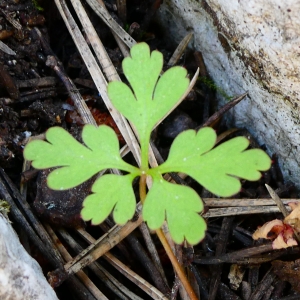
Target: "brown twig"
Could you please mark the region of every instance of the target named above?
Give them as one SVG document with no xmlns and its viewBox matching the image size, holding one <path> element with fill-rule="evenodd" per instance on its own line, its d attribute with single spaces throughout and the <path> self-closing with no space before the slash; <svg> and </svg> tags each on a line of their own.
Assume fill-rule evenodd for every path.
<svg viewBox="0 0 300 300">
<path fill-rule="evenodd" d="M 122 274 L 127 278 L 139 286 L 140 288 L 154 299 L 159 300 L 157 299 L 166 300 L 168 299 L 159 291 L 138 275 L 111 254 L 111 253 L 108 252 L 103 255 L 103 258 L 106 260 L 113 266 Z M 78 231 L 83 238 L 90 243 L 95 243 L 95 239 L 91 236 L 86 231 L 82 230 L 78 230 Z"/>
<path fill-rule="evenodd" d="M 208 298 L 208 294 L 207 287 L 205 286 L 200 274 L 197 269 L 193 264 L 190 264 L 189 267 L 193 273 L 195 277 L 198 284 L 198 286 L 200 291 L 200 295 L 202 300 L 207 300 Z"/>
<path fill-rule="evenodd" d="M 153 262 L 157 269 L 160 273 L 163 281 L 164 281 L 165 285 L 168 286 L 168 282 L 162 265 L 160 259 L 159 255 L 155 246 L 153 242 L 152 238 L 150 234 L 149 229 L 145 223 L 143 221 L 139 227 L 140 230 L 144 239 L 145 243 Z"/>
<path fill-rule="evenodd" d="M 177 47 L 172 56 L 167 64 L 169 66 L 174 66 L 178 61 L 181 57 L 186 49 L 189 43 L 193 36 L 193 33 L 188 33 L 182 40 Z"/>
<path fill-rule="evenodd" d="M 270 213 L 279 212 L 279 208 L 276 206 L 251 206 L 253 207 L 241 206 L 243 207 L 238 207 L 218 208 L 214 208 L 210 209 L 202 215 L 203 217 L 208 218 L 216 217 L 229 216 L 242 215 L 253 214 Z"/>
<path fill-rule="evenodd" d="M 198 93 L 203 97 L 203 109 L 202 116 L 203 122 L 207 121 L 210 115 L 210 111 L 211 103 L 213 99 L 214 95 L 212 89 L 210 89 L 207 85 L 203 84 L 201 86 L 201 91 L 198 89 L 194 90 Z M 208 76 L 208 72 L 201 52 L 195 50 L 194 55 L 195 61 L 197 65 L 200 70 L 200 78 L 207 78 Z M 202 91 L 203 95 L 201 93 Z"/>
<path fill-rule="evenodd" d="M 170 290 L 164 281 L 160 273 L 153 263 L 149 258 L 146 252 L 137 238 L 133 237 L 133 235 L 129 235 L 125 238 L 129 243 L 130 246 L 133 250 L 135 254 L 137 260 L 139 260 L 158 289 L 165 294 L 170 294 Z"/>
<path fill-rule="evenodd" d="M 52 286 L 57 286 L 57 284 L 60 284 L 64 281 L 57 281 L 58 277 L 63 277 L 65 280 L 68 276 L 77 272 L 97 259 L 112 248 L 128 235 L 136 228 L 142 223 L 142 218 L 140 214 L 136 220 L 132 220 L 123 226 L 116 226 L 111 229 L 108 233 L 104 235 L 92 244 L 86 249 L 65 265 L 63 270 L 56 270 L 50 273 L 49 274 L 50 278 L 49 280 Z"/>
<path fill-rule="evenodd" d="M 218 298 L 218 299 L 223 300 L 229 300 L 227 299 L 234 300 L 241 300 L 241 298 L 234 293 L 232 289 L 231 289 L 225 284 L 221 282 L 218 287 L 218 292 L 217 290 Z"/>
<path fill-rule="evenodd" d="M 126 244 L 125 240 L 123 240 L 115 246 L 121 252 L 123 256 L 128 262 L 129 265 L 134 265 L 135 261 L 135 258 L 131 256 L 131 251 L 128 247 L 127 242 Z M 108 218 L 101 224 L 99 224 L 99 228 L 105 233 L 110 231 L 110 230 L 115 224 L 112 219 Z"/>
<path fill-rule="evenodd" d="M 115 21 L 106 9 L 104 5 L 103 7 L 98 1 L 94 0 L 87 0 L 87 2 L 97 15 L 106 23 L 108 27 L 112 29 L 117 36 L 130 48 L 136 43 L 132 37 Z"/>
<path fill-rule="evenodd" d="M 271 267 L 269 270 L 261 281 L 251 295 L 249 300 L 257 300 L 261 299 L 262 295 L 270 288 L 270 286 L 276 277 L 276 276 L 273 272 Z"/>
<path fill-rule="evenodd" d="M 285 217 L 289 214 L 288 210 L 287 210 L 282 201 L 279 197 L 275 192 L 269 185 L 265 184 L 266 187 L 270 195 L 276 204 L 283 215 Z"/>
<path fill-rule="evenodd" d="M 227 103 L 223 106 L 216 112 L 204 123 L 196 128 L 196 130 L 198 130 L 203 127 L 209 126 L 215 121 L 218 119 L 226 112 L 236 105 L 245 98 L 248 94 L 248 92 L 245 93 L 240 95 L 234 98 L 234 99 Z"/>
<path fill-rule="evenodd" d="M 269 261 L 278 257 L 285 254 L 289 255 L 299 252 L 299 247 L 292 248 L 279 250 L 274 250 L 271 243 L 265 244 L 240 250 L 218 256 L 212 257 L 207 257 L 195 256 L 194 263 L 199 264 L 209 264 L 232 263 L 236 263 L 249 265 L 250 263 L 257 264 L 264 262 Z M 257 256 L 263 253 L 267 253 L 265 255 Z"/>
<path fill-rule="evenodd" d="M 233 217 L 225 217 L 223 220 L 221 230 L 218 236 L 217 244 L 216 249 L 216 256 L 218 256 L 224 253 L 225 253 L 228 239 L 231 232 L 232 227 L 233 223 Z M 216 266 L 214 269 L 211 280 L 209 290 L 209 295 L 208 299 L 210 300 L 214 300 L 216 297 L 218 289 L 218 287 L 221 281 L 222 267 L 221 263 L 220 265 Z"/>
<path fill-rule="evenodd" d="M 118 297 L 123 300 L 141 300 L 143 299 L 139 297 L 133 293 L 128 289 L 119 281 L 115 278 L 104 268 L 97 262 L 95 262 L 91 264 L 90 263 L 89 267 L 111 291 L 115 293 L 117 297 Z M 78 253 L 82 252 L 84 250 L 71 236 L 67 231 L 61 229 L 60 228 L 59 233 L 72 249 L 73 249 Z"/>
<path fill-rule="evenodd" d="M 193 285 L 194 282 L 192 281 L 194 278 L 193 276 L 189 276 L 189 270 L 188 268 L 184 268 L 183 253 L 183 245 L 179 245 L 175 244 L 175 252 L 178 262 L 184 269 L 184 271 L 188 279 L 191 286 L 197 297 L 199 299 L 198 286 Z M 182 284 L 180 284 L 179 287 L 179 293 L 182 300 L 189 300 L 190 297 Z M 185 242 L 184 243 L 185 245 Z"/>
<path fill-rule="evenodd" d="M 25 92 L 20 94 L 20 98 L 18 102 L 22 103 L 27 102 L 48 98 L 57 96 L 57 92 L 56 89 L 51 87 L 52 88 L 46 88 L 32 91 L 28 92 Z"/>
<path fill-rule="evenodd" d="M 83 283 L 97 300 L 108 300 L 108 299 L 95 285 L 83 271 L 78 271 L 76 275 Z M 60 252 L 66 261 L 68 261 L 72 260 L 72 256 L 70 255 L 66 249 L 62 244 L 63 243 L 58 242 L 57 245 Z M 55 233 L 52 229 L 48 224 L 44 224 L 47 230 L 53 241 L 59 241 L 59 240 Z"/>
<path fill-rule="evenodd" d="M 42 78 L 37 78 L 24 80 L 20 80 L 16 81 L 16 85 L 20 88 L 32 88 L 50 86 L 55 86 L 57 82 L 57 79 L 54 77 L 44 77 Z"/>
<path fill-rule="evenodd" d="M 197 297 L 189 283 L 185 274 L 182 268 L 178 263 L 178 262 L 171 249 L 169 244 L 164 235 L 161 229 L 159 229 L 155 231 L 162 244 L 170 260 L 175 271 L 180 279 L 180 280 L 187 292 L 190 297 L 191 300 L 197 300 Z"/>
<path fill-rule="evenodd" d="M 203 200 L 208 207 L 222 207 L 226 208 L 233 207 L 247 207 L 258 206 L 256 207 L 263 206 L 273 206 L 274 202 L 273 199 L 267 198 L 254 199 L 242 198 L 229 199 L 223 198 L 203 198 Z M 286 205 L 290 202 L 300 202 L 300 198 L 285 198 L 280 200 Z"/>
<path fill-rule="evenodd" d="M 34 28 L 35 33 L 36 33 L 40 40 L 46 54 L 48 54 L 46 64 L 49 67 L 54 70 L 57 75 L 61 80 L 69 93 L 72 100 L 74 104 L 82 118 L 83 122 L 86 124 L 92 124 L 97 126 L 97 124 L 81 95 L 75 85 L 65 72 L 62 66 L 62 63 L 57 59 L 55 55 L 51 55 L 53 52 L 41 33 L 37 28 Z"/>
</svg>

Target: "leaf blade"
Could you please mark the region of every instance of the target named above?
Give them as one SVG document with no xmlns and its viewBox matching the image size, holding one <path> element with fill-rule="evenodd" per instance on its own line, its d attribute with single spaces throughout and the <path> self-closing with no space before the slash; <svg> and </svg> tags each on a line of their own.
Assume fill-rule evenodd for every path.
<svg viewBox="0 0 300 300">
<path fill-rule="evenodd" d="M 42 169 L 56 167 L 61 167 L 51 172 L 48 177 L 48 183 L 49 187 L 55 190 L 65 190 L 77 186 L 90 178 L 98 172 L 104 169 L 111 168 L 117 168 L 128 172 L 139 173 L 138 169 L 128 164 L 122 160 L 119 151 L 118 140 L 115 133 L 110 127 L 103 125 L 96 127 L 92 125 L 85 125 L 82 132 L 83 141 L 86 143 L 86 147 L 80 143 L 65 130 L 59 127 L 52 127 L 46 133 L 46 137 L 47 141 L 34 141 L 29 143 L 24 150 L 24 157 L 28 160 L 32 160 L 33 168 Z"/>
<path fill-rule="evenodd" d="M 122 65 L 124 73 L 130 84 L 132 88 L 137 99 L 145 99 L 147 103 L 147 101 L 151 101 L 154 89 L 163 66 L 163 58 L 162 53 L 154 50 L 151 54 L 149 46 L 145 43 L 139 43 L 131 48 L 130 53 L 132 57 L 127 57 L 123 60 Z"/>
<path fill-rule="evenodd" d="M 191 130 L 181 133 L 174 141 L 171 147 L 168 159 L 160 166 L 155 169 L 156 172 L 166 173 L 171 171 L 185 173 L 192 177 L 199 183 L 214 194 L 225 197 L 231 196 L 239 191 L 241 184 L 237 177 L 249 180 L 258 180 L 261 175 L 260 171 L 265 171 L 271 167 L 271 160 L 265 152 L 259 149 L 254 149 L 246 150 L 250 142 L 244 137 L 234 138 L 212 149 L 214 142 L 215 144 L 216 135 L 213 129 L 207 127 L 196 132 Z"/>
<path fill-rule="evenodd" d="M 139 43 L 131 48 L 131 57 L 124 58 L 123 65 L 123 71 L 131 86 L 132 90 L 123 83 L 117 82 L 110 82 L 107 89 L 109 97 L 116 108 L 129 120 L 133 123 L 138 132 L 142 145 L 143 140 L 147 138 L 157 122 L 167 114 L 180 99 L 189 86 L 189 80 L 186 76 L 188 71 L 181 67 L 172 67 L 159 78 L 163 63 L 162 53 L 154 50 L 150 55 L 150 50 L 148 45 L 144 43 Z"/>
<path fill-rule="evenodd" d="M 149 228 L 154 230 L 161 227 L 165 219 L 167 220 L 171 236 L 174 241 L 179 244 L 183 242 L 185 238 L 190 244 L 196 244 L 205 237 L 206 224 L 202 217 L 198 214 L 203 210 L 203 204 L 200 197 L 198 195 L 194 190 L 186 186 L 172 184 L 162 179 L 154 177 L 153 185 L 147 195 L 143 209 L 143 217 Z"/>
<path fill-rule="evenodd" d="M 123 176 L 113 174 L 109 174 L 103 176 L 96 180 L 96 181 L 92 187 L 92 194 L 85 198 L 81 215 L 85 221 L 92 221 L 92 224 L 96 225 L 102 223 L 112 211 L 115 222 L 122 225 L 132 218 L 134 214 L 136 205 L 135 196 L 132 187 L 132 182 L 135 177 L 136 176 L 131 174 Z"/>
</svg>

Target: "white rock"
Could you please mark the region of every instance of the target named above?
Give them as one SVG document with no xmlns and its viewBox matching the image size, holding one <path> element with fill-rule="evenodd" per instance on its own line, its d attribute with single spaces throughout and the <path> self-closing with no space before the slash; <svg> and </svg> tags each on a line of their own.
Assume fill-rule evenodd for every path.
<svg viewBox="0 0 300 300">
<path fill-rule="evenodd" d="M 300 2 L 296 0 L 283 1 L 279 0 L 249 0 L 245 1 L 233 0 L 209 0 L 205 1 L 185 0 L 166 0 L 159 10 L 159 17 L 162 23 L 175 41 L 179 42 L 188 31 L 194 31 L 194 48 L 202 52 L 209 73 L 217 85 L 223 89 L 228 95 L 237 95 L 249 90 L 249 97 L 241 102 L 231 113 L 231 118 L 237 127 L 246 127 L 258 140 L 262 144 L 266 144 L 269 154 L 274 153 L 278 154 L 285 177 L 291 179 L 300 187 L 300 81 L 300 20 L 299 16 Z"/>
<path fill-rule="evenodd" d="M 26 251 L 20 243 L 19 239 L 8 220 L 0 212 L 0 299 L 3 300 L 59 300 L 58 299 L 53 289 L 51 288 L 43 274 L 42 270 L 39 265 Z"/>
</svg>

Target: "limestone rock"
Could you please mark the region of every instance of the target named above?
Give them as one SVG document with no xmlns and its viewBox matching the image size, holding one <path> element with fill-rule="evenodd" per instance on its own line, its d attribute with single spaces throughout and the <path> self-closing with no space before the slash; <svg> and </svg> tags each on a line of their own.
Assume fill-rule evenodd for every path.
<svg viewBox="0 0 300 300">
<path fill-rule="evenodd" d="M 58 299 L 53 289 L 51 288 L 43 274 L 42 270 L 38 264 L 26 251 L 20 243 L 19 239 L 8 220 L 1 212 L 0 214 L 0 291 L 0 299 L 3 300 L 59 300 Z"/>
</svg>

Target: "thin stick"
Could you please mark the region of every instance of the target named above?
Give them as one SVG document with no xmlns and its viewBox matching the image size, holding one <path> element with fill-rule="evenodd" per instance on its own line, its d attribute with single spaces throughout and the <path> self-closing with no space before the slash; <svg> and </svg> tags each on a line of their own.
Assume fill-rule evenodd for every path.
<svg viewBox="0 0 300 300">
<path fill-rule="evenodd" d="M 223 217 L 221 229 L 217 237 L 216 242 L 216 248 L 215 252 L 216 256 L 224 254 L 226 251 L 227 244 L 231 231 L 232 233 L 233 222 L 234 218 L 232 217 L 225 217 L 224 219 Z M 208 300 L 212 300 L 216 299 L 217 291 L 221 282 L 221 276 L 223 267 L 221 264 L 216 266 L 211 270 L 211 278 L 209 286 L 209 295 Z"/>
<path fill-rule="evenodd" d="M 126 240 L 132 249 L 135 254 L 136 260 L 137 261 L 139 261 L 141 266 L 143 266 L 145 270 L 148 274 L 155 285 L 163 294 L 168 294 L 170 293 L 170 289 L 163 279 L 160 272 L 158 270 L 139 241 L 135 236 L 131 234 L 126 237 Z"/>
<path fill-rule="evenodd" d="M 105 259 L 113 266 L 122 274 L 127 278 L 133 282 L 138 286 L 145 292 L 154 299 L 156 299 L 167 300 L 167 296 L 166 298 L 162 293 L 149 283 L 137 274 L 135 273 L 129 268 L 115 257 L 109 252 L 103 255 L 104 260 Z M 78 232 L 84 239 L 90 243 L 94 243 L 96 241 L 95 240 L 90 234 L 85 231 L 79 228 Z"/>
<path fill-rule="evenodd" d="M 75 44 L 85 63 L 96 86 L 113 118 L 136 160 L 139 165 L 140 159 L 140 149 L 133 132 L 126 120 L 114 107 L 111 103 L 106 90 L 107 83 L 81 32 L 70 12 L 66 4 L 65 0 L 55 0 L 56 5 L 73 39 Z M 85 25 L 88 25 L 87 30 L 90 38 L 93 42 L 93 46 L 96 52 L 100 54 L 100 48 L 103 48 L 99 42 L 100 40 L 96 38 L 90 22 Z M 96 11 L 102 11 L 107 18 L 112 19 L 101 1 L 99 3 L 95 0 L 88 0 L 89 5 Z M 197 79 L 199 71 L 196 73 L 191 81 L 188 89 L 179 101 L 174 106 L 156 125 L 157 126 L 171 111 L 177 107 L 187 94 L 193 87 Z M 149 162 L 152 168 L 158 166 L 151 148 L 149 151 Z M 75 0 L 73 0 L 74 8 L 80 11 L 80 16 L 84 16 L 84 12 L 80 9 L 81 5 Z M 117 73 L 110 70 L 109 74 L 115 73 L 114 80 L 118 79 Z M 128 43 L 128 37 L 132 38 L 125 32 L 124 38 Z M 130 47 L 136 43 L 134 40 L 133 43 L 130 43 Z M 105 52 L 101 49 L 101 55 Z M 117 24 L 118 29 L 122 28 Z M 112 24 L 116 21 L 112 20 Z M 113 31 L 114 27 L 112 27 Z"/>
<path fill-rule="evenodd" d="M 276 276 L 273 271 L 273 270 L 272 266 L 267 272 L 256 288 L 251 295 L 249 299 L 254 300 L 258 300 L 262 298 L 262 297 L 268 290 L 272 284 L 276 277 Z"/>
<path fill-rule="evenodd" d="M 126 45 L 118 35 L 111 29 L 112 34 L 114 37 L 124 57 L 128 57 L 130 54 L 127 46 Z M 101 5 L 103 8 L 107 10 L 105 5 L 103 1 L 101 0 L 97 0 L 99 1 L 93 2 L 93 5 L 98 6 L 96 5 Z M 118 11 L 119 13 L 119 8 Z"/>
<path fill-rule="evenodd" d="M 51 284 L 54 288 L 63 282 L 56 282 L 58 277 L 61 276 L 67 278 L 67 276 L 73 274 L 77 272 L 97 259 L 112 248 L 122 240 L 141 224 L 142 218 L 139 214 L 137 219 L 133 221 L 130 221 L 123 226 L 114 226 L 109 233 L 106 234 L 89 246 L 86 250 L 82 252 L 64 266 L 64 270 L 56 270 L 49 273 L 51 280 Z"/>
<path fill-rule="evenodd" d="M 135 44 L 136 44 L 136 41 L 118 24 L 112 17 L 108 12 L 105 7 L 104 7 L 97 2 L 97 0 L 87 0 L 87 2 L 97 15 L 106 23 L 108 27 L 112 29 L 125 44 L 130 48 Z"/>
<path fill-rule="evenodd" d="M 119 112 L 115 109 L 111 103 L 106 91 L 107 83 L 98 65 L 96 60 L 93 56 L 91 51 L 88 46 L 82 34 L 70 12 L 64 0 L 55 0 L 56 6 L 57 6 L 74 41 L 78 50 L 82 57 L 99 92 L 107 108 L 110 112 L 122 134 L 126 142 L 130 145 L 131 138 L 128 134 L 127 130 L 124 127 L 123 121 L 124 117 L 121 116 Z M 139 161 L 139 153 L 137 153 L 136 149 L 131 149 L 136 161 Z"/>
<path fill-rule="evenodd" d="M 149 230 L 147 226 L 143 221 L 139 228 L 142 234 L 147 248 L 150 254 L 154 264 L 160 273 L 166 285 L 167 287 L 168 285 L 167 279 L 165 274 L 156 248 L 151 237 Z"/>
<path fill-rule="evenodd" d="M 223 255 L 214 257 L 209 257 L 195 256 L 193 263 L 205 265 L 212 265 L 216 264 L 227 263 L 247 265 L 258 265 L 267 262 L 272 261 L 283 255 L 287 256 L 291 256 L 299 253 L 299 247 L 291 247 L 287 249 L 283 249 L 275 251 L 272 246 L 272 243 L 268 243 L 270 244 L 260 245 L 253 248 L 248 248 L 233 252 L 227 253 Z"/>
<path fill-rule="evenodd" d="M 269 213 L 279 212 L 280 211 L 278 207 L 276 206 L 254 206 L 252 207 L 235 207 L 221 208 L 209 209 L 208 212 L 204 213 L 202 216 L 205 218 L 218 217 L 230 216 L 239 215 L 254 214 Z"/>
<path fill-rule="evenodd" d="M 232 199 L 220 198 L 203 198 L 202 200 L 204 201 L 206 206 L 211 207 L 223 207 L 227 208 L 232 207 L 243 207 L 262 206 L 273 206 L 275 201 L 269 198 L 252 199 L 242 198 Z M 280 200 L 286 205 L 290 202 L 300 202 L 299 198 L 286 198 Z"/>
<path fill-rule="evenodd" d="M 9 55 L 16 55 L 16 52 L 14 51 L 4 43 L 0 40 L 0 50 L 4 52 Z"/>
<path fill-rule="evenodd" d="M 162 244 L 172 264 L 174 269 L 187 292 L 192 300 L 197 300 L 197 297 L 194 292 L 190 284 L 187 279 L 185 274 L 182 268 L 179 264 L 175 256 L 161 229 L 157 229 L 156 233 Z M 140 199 L 143 205 L 146 198 L 146 176 L 144 173 L 140 178 L 139 191 L 140 189 Z"/>
<path fill-rule="evenodd" d="M 287 216 L 289 213 L 285 206 L 284 205 L 282 201 L 279 197 L 275 192 L 269 185 L 265 184 L 266 187 L 270 195 L 280 210 L 284 217 L 288 217 Z"/>
<path fill-rule="evenodd" d="M 103 71 L 108 81 L 122 81 L 112 63 L 110 58 L 107 53 L 102 43 L 86 13 L 80 1 L 78 0 L 71 0 L 76 13 L 90 41 L 94 51 L 101 65 Z M 133 133 L 131 127 L 135 130 L 133 124 L 128 125 L 127 121 L 123 115 L 119 114 L 115 114 L 108 108 L 112 115 L 114 119 L 124 137 L 128 146 L 131 150 L 135 156 L 137 163 L 138 161 L 140 151 L 138 142 L 135 135 Z M 106 81 L 104 90 L 99 90 L 100 94 L 107 93 L 106 88 Z M 155 159 L 152 151 L 150 148 L 150 156 L 152 160 Z M 127 131 L 128 137 L 124 135 L 124 131 Z"/>
<path fill-rule="evenodd" d="M 54 70 L 60 79 L 61 79 L 69 93 L 73 101 L 75 106 L 81 115 L 82 119 L 85 124 L 92 124 L 97 126 L 96 122 L 86 104 L 86 103 L 79 92 L 77 88 L 73 82 L 65 73 L 61 66 L 62 65 L 54 55 L 48 55 L 47 58 L 46 65 Z M 38 28 L 34 28 L 35 33 L 37 34 L 42 44 L 43 48 L 49 49 L 50 47 L 42 35 Z"/>
<path fill-rule="evenodd" d="M 236 105 L 245 98 L 248 94 L 248 92 L 245 93 L 240 95 L 236 97 L 228 103 L 227 103 L 220 109 L 215 113 L 204 123 L 196 128 L 196 130 L 197 130 L 203 127 L 209 126 L 221 116 L 230 109 Z"/>
<path fill-rule="evenodd" d="M 100 279 L 103 283 L 105 285 L 121 299 L 128 300 L 128 299 L 133 300 L 141 300 L 143 299 L 139 297 L 133 293 L 128 289 L 119 281 L 115 278 L 103 267 L 97 262 L 93 262 L 95 263 L 92 263 L 88 266 Z M 68 244 L 73 249 L 78 253 L 82 251 L 83 251 L 83 249 L 68 232 L 61 228 L 58 232 L 62 237 Z"/>
<path fill-rule="evenodd" d="M 182 249 L 183 249 L 182 245 L 175 245 L 174 243 L 175 252 L 173 249 L 173 245 L 170 245 L 172 249 L 173 253 L 175 253 L 177 259 L 179 264 L 182 265 L 183 265 L 183 253 Z M 179 293 L 182 300 L 189 300 L 190 298 L 184 287 L 179 280 Z M 192 286 L 191 280 L 190 283 L 194 291 L 196 290 L 194 286 Z M 184 270 L 187 277 L 188 275 L 186 271 L 189 271 L 184 268 Z M 169 240 L 168 238 L 168 241 L 170 244 Z M 177 279 L 179 279 L 177 275 Z M 189 279 L 190 281 L 190 277 L 188 277 Z M 165 232 L 164 233 L 165 235 Z M 198 295 L 197 296 L 198 298 Z"/>
<path fill-rule="evenodd" d="M 57 6 L 73 39 L 75 44 L 83 59 L 106 106 L 117 125 L 127 144 L 134 156 L 138 164 L 140 163 L 140 149 L 134 133 L 126 120 L 114 107 L 111 103 L 106 91 L 107 83 L 82 34 L 74 20 L 64 0 L 54 0 Z M 82 24 L 87 28 L 86 30 L 89 35 L 89 38 L 93 41 L 92 45 L 96 53 L 98 53 L 98 57 L 104 55 L 105 50 L 99 39 L 97 38 L 90 22 L 87 22 Z M 108 77 L 114 80 L 119 80 L 117 72 L 113 70 L 113 66 L 106 60 L 107 54 L 100 61 L 103 65 L 103 69 L 110 68 L 110 70 L 107 74 Z M 85 18 L 85 13 L 78 1 L 73 0 L 74 6 L 78 13 L 79 19 Z M 154 155 L 151 149 L 149 150 L 150 156 L 149 160 L 152 167 L 157 166 Z"/>
<path fill-rule="evenodd" d="M 89 290 L 97 300 L 104 300 L 108 299 L 95 285 L 83 271 L 78 271 L 80 272 L 77 272 L 76 276 L 80 278 L 83 283 Z M 61 243 L 57 243 L 60 252 L 66 261 L 72 260 L 72 257 Z M 53 241 L 58 241 L 59 239 L 58 238 L 52 229 L 48 224 L 44 224 L 47 230 Z"/>
<path fill-rule="evenodd" d="M 161 229 L 159 229 L 155 231 L 160 240 L 175 270 L 181 282 L 192 300 L 197 300 L 197 297 L 192 288 L 182 268 L 179 264 L 170 247 Z"/>
<path fill-rule="evenodd" d="M 177 47 L 172 56 L 167 64 L 169 66 L 174 66 L 178 61 L 181 57 L 186 49 L 193 35 L 193 33 L 188 33 L 182 40 Z"/>
<path fill-rule="evenodd" d="M 88 38 L 95 53 L 95 55 L 98 59 L 105 75 L 108 81 L 116 80 L 121 81 L 121 80 L 112 62 L 99 37 L 82 4 L 79 0 L 71 0 L 74 9 L 84 29 L 84 31 Z"/>
</svg>

